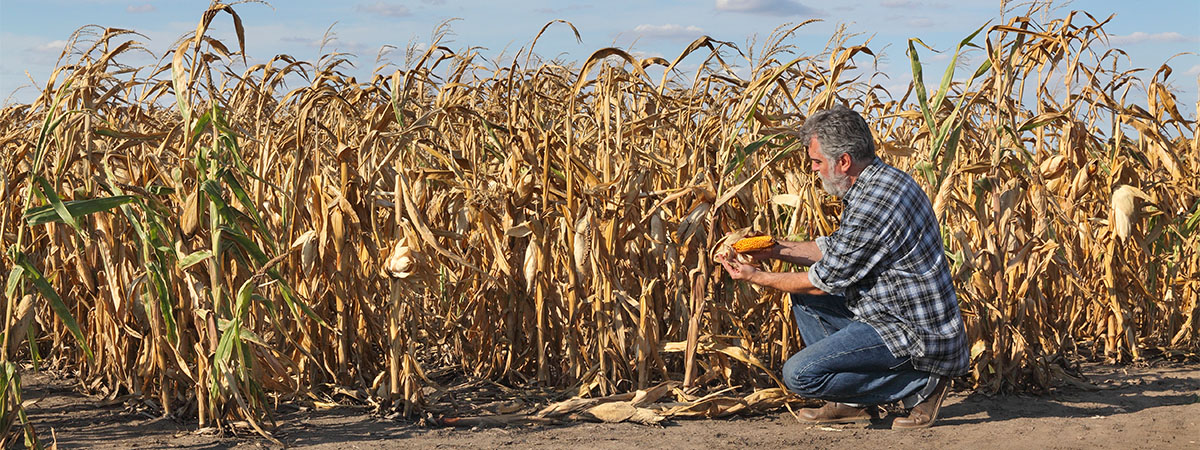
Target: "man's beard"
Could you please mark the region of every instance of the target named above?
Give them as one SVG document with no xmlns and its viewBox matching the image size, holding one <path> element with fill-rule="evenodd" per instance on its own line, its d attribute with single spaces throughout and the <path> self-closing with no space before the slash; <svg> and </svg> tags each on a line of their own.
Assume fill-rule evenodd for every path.
<svg viewBox="0 0 1200 450">
<path fill-rule="evenodd" d="M 851 181 L 849 175 L 845 173 L 838 174 L 837 172 L 831 169 L 828 177 L 818 171 L 818 174 L 822 182 L 823 187 L 827 192 L 836 197 L 843 197 L 848 191 L 851 185 Z"/>
</svg>

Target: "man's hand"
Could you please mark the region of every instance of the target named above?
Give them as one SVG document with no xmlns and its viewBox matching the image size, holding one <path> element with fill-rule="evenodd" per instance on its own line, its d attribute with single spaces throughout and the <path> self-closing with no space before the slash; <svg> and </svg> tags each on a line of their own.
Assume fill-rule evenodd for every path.
<svg viewBox="0 0 1200 450">
<path fill-rule="evenodd" d="M 790 293 L 798 293 L 812 295 L 829 295 L 827 293 L 814 286 L 810 280 L 808 272 L 773 272 L 761 270 L 754 265 L 747 264 L 719 256 L 713 259 L 720 263 L 733 280 L 743 280 L 760 286 L 777 289 Z"/>
<path fill-rule="evenodd" d="M 735 260 L 719 259 L 718 260 L 733 280 L 745 280 L 749 281 L 756 274 L 760 272 L 758 268 L 749 264 L 745 264 Z"/>
</svg>

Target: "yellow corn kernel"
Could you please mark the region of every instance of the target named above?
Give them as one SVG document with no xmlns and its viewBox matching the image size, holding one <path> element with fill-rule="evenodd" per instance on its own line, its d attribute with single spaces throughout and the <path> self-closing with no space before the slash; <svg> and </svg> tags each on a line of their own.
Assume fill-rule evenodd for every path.
<svg viewBox="0 0 1200 450">
<path fill-rule="evenodd" d="M 763 235 L 761 236 L 757 236 L 744 238 L 732 244 L 732 248 L 739 253 L 761 250 L 769 248 L 775 245 L 776 241 L 769 235 Z"/>
</svg>

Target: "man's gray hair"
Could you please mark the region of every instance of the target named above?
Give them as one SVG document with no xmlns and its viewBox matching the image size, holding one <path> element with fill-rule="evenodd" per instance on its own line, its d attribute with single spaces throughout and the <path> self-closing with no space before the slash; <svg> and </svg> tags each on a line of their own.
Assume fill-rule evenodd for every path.
<svg viewBox="0 0 1200 450">
<path fill-rule="evenodd" d="M 876 156 L 875 147 L 870 129 L 861 115 L 843 105 L 837 105 L 831 108 L 819 111 L 808 118 L 798 131 L 801 139 L 807 145 L 815 135 L 825 157 L 832 163 L 844 153 L 850 155 L 853 163 L 858 164 L 866 163 L 874 160 Z"/>
</svg>

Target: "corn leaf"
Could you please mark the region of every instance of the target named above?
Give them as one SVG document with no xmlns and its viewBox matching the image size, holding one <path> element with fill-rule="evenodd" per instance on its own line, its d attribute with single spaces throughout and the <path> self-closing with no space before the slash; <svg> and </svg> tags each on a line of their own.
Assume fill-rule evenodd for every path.
<svg viewBox="0 0 1200 450">
<path fill-rule="evenodd" d="M 95 359 L 73 315 L 58 294 L 41 273 L 29 261 L 24 253 L 16 251 L 16 261 L 24 270 L 24 275 L 49 302 L 55 313 L 75 338 L 89 360 Z"/>
<path fill-rule="evenodd" d="M 40 176 L 35 176 L 34 179 L 39 184 L 42 193 L 48 201 L 51 208 L 62 221 L 70 226 L 78 232 L 83 233 L 74 217 L 65 206 L 55 190 L 46 179 Z"/>
<path fill-rule="evenodd" d="M 176 265 L 180 270 L 185 270 L 210 258 L 213 256 L 212 252 L 208 250 L 200 250 L 187 255 L 179 259 Z"/>
<path fill-rule="evenodd" d="M 168 340 L 172 344 L 178 344 L 178 340 L 177 325 L 175 321 L 175 313 L 172 300 L 169 289 L 166 282 L 167 277 L 163 267 L 156 262 L 150 262 L 147 267 L 158 302 L 158 309 L 163 318 L 167 333 Z"/>
<path fill-rule="evenodd" d="M 65 212 L 61 212 L 50 205 L 30 209 L 23 216 L 30 227 L 55 222 L 64 222 L 64 215 L 73 218 L 85 216 L 98 212 L 106 211 L 118 206 L 124 205 L 135 200 L 136 196 L 122 195 L 117 196 L 62 202 Z"/>
<path fill-rule="evenodd" d="M 5 297 L 10 299 L 14 298 L 16 291 L 19 286 L 23 276 L 24 268 L 20 265 L 16 266 L 10 271 L 6 285 L 5 293 Z"/>
</svg>

